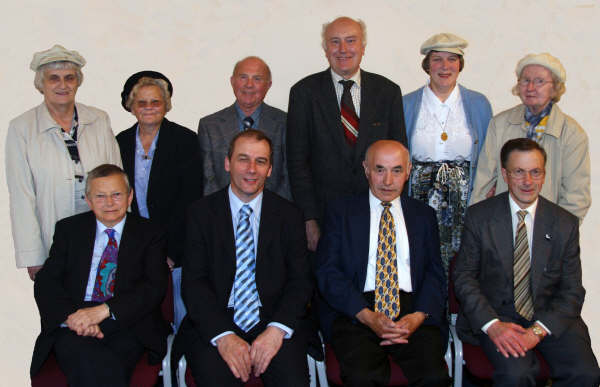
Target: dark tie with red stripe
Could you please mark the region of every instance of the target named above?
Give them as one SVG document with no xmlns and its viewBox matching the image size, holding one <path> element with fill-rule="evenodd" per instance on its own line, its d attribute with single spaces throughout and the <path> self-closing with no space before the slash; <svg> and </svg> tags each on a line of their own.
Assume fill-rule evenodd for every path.
<svg viewBox="0 0 600 387">
<path fill-rule="evenodd" d="M 349 145 L 354 146 L 356 143 L 358 135 L 359 123 L 359 118 L 356 113 L 350 90 L 354 83 L 352 80 L 341 80 L 338 82 L 343 85 L 344 89 L 342 94 L 340 106 L 341 106 L 341 119 L 344 130 L 344 135 L 346 140 Z"/>
</svg>

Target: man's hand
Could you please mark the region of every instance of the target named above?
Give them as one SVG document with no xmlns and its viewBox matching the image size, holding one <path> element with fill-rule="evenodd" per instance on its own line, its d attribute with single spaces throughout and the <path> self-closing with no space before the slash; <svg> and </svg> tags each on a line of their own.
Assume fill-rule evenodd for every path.
<svg viewBox="0 0 600 387">
<path fill-rule="evenodd" d="M 529 349 L 524 337 L 527 332 L 527 330 L 519 325 L 512 323 L 508 323 L 499 321 L 495 321 L 488 329 L 487 332 L 488 336 L 496 346 L 498 351 L 506 358 L 510 356 L 517 357 L 521 357 L 525 356 L 525 352 Z"/>
<path fill-rule="evenodd" d="M 105 303 L 97 306 L 80 309 L 68 316 L 66 323 L 68 327 L 79 335 L 83 335 L 90 326 L 97 325 L 110 316 L 109 308 Z"/>
<path fill-rule="evenodd" d="M 232 333 L 219 338 L 216 342 L 219 353 L 223 359 L 227 364 L 235 377 L 240 379 L 244 382 L 247 382 L 249 378 L 252 364 L 250 354 L 250 345 L 240 337 Z"/>
<path fill-rule="evenodd" d="M 312 219 L 305 222 L 306 229 L 306 233 L 308 245 L 308 249 L 313 252 L 315 252 L 321 235 L 319 225 L 315 219 Z"/>
<path fill-rule="evenodd" d="M 381 336 L 386 339 L 380 345 L 388 345 L 402 343 L 406 343 L 408 339 L 419 327 L 423 322 L 427 316 L 422 312 L 413 312 L 415 313 L 408 314 L 404 316 L 399 320 L 395 324 L 399 327 L 408 330 L 407 334 L 401 338 L 401 342 L 391 336 L 387 334 Z"/>
<path fill-rule="evenodd" d="M 85 328 L 83 335 L 81 336 L 88 336 L 100 339 L 104 338 L 104 335 L 100 329 L 99 325 L 95 324 L 90 326 L 86 329 Z"/>
<path fill-rule="evenodd" d="M 40 271 L 43 266 L 44 265 L 40 265 L 36 266 L 33 266 L 27 267 L 28 273 L 31 280 L 34 281 L 37 273 Z"/>
<path fill-rule="evenodd" d="M 285 336 L 286 332 L 279 328 L 274 326 L 268 326 L 254 341 L 252 344 L 250 354 L 252 365 L 254 369 L 254 375 L 257 377 L 266 371 L 272 359 L 278 352 L 282 345 L 283 339 Z"/>
<path fill-rule="evenodd" d="M 410 333 L 409 329 L 400 326 L 399 323 L 393 321 L 382 313 L 378 312 L 374 312 L 367 308 L 362 309 L 355 317 L 362 323 L 367 326 L 379 337 L 385 339 L 380 343 L 381 345 L 400 344 L 408 343 L 407 338 Z"/>
</svg>

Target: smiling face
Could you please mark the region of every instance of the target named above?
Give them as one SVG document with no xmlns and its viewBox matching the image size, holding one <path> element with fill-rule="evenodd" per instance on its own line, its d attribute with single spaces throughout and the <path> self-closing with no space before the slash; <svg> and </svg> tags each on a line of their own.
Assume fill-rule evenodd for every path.
<svg viewBox="0 0 600 387">
<path fill-rule="evenodd" d="M 364 54 L 365 48 L 363 44 L 363 36 L 360 24 L 353 20 L 348 18 L 339 18 L 332 22 L 327 28 L 325 32 L 325 44 L 326 46 L 325 53 L 331 67 L 335 73 L 347 79 L 353 76 L 359 69 L 362 58 Z"/>
<path fill-rule="evenodd" d="M 229 172 L 232 190 L 237 197 L 244 202 L 249 202 L 263 191 L 266 179 L 271 175 L 272 166 L 270 158 L 271 150 L 268 142 L 264 140 L 259 140 L 249 137 L 239 137 L 235 142 L 231 157 L 225 158 L 225 170 Z"/>
<path fill-rule="evenodd" d="M 231 76 L 230 81 L 236 99 L 239 106 L 246 115 L 251 115 L 254 111 L 263 101 L 272 84 L 268 70 L 264 62 L 257 58 L 247 58 L 239 63 L 234 70 L 234 74 Z"/>
<path fill-rule="evenodd" d="M 127 209 L 131 203 L 133 196 L 133 190 L 129 191 L 125 181 L 125 177 L 121 174 L 114 174 L 109 176 L 96 178 L 89 182 L 89 191 L 86 195 L 86 201 L 98 220 L 107 227 L 112 227 L 118 223 L 125 217 Z"/>
<path fill-rule="evenodd" d="M 429 58 L 429 72 L 431 81 L 430 84 L 431 88 L 435 91 L 444 91 L 452 90 L 456 84 L 458 76 L 460 72 L 460 60 L 459 55 L 453 53 L 433 51 Z"/>
<path fill-rule="evenodd" d="M 544 159 L 542 154 L 539 150 L 524 151 L 514 150 L 508 156 L 506 163 L 506 168 L 502 168 L 502 176 L 507 185 L 511 196 L 521 209 L 525 209 L 536 201 L 544 183 L 545 174 L 543 172 L 538 179 L 533 178 L 532 174 L 536 174 L 536 171 L 544 171 Z M 516 177 L 517 174 L 523 174 L 521 178 Z"/>
<path fill-rule="evenodd" d="M 554 84 L 550 70 L 540 65 L 528 65 L 523 68 L 518 85 L 519 95 L 524 105 L 526 105 L 532 113 L 539 114 L 545 108 L 555 95 Z M 540 80 L 545 82 L 539 86 L 535 86 L 535 80 Z"/>
<path fill-rule="evenodd" d="M 66 68 L 64 69 L 48 69 L 44 71 L 42 86 L 42 91 L 46 104 L 54 106 L 74 105 L 75 96 L 78 88 L 78 80 L 76 70 L 71 68 Z"/>
<path fill-rule="evenodd" d="M 160 89 L 158 86 L 149 85 L 139 88 L 131 105 L 131 111 L 136 117 L 141 127 L 155 127 L 160 125 L 166 113 L 166 105 Z"/>
<path fill-rule="evenodd" d="M 370 189 L 374 196 L 383 201 L 389 202 L 399 197 L 402 192 L 405 182 L 409 179 L 411 168 L 411 164 L 409 160 L 409 154 L 405 147 L 399 142 L 390 140 L 381 140 L 371 145 L 368 151 L 363 165 Z"/>
</svg>

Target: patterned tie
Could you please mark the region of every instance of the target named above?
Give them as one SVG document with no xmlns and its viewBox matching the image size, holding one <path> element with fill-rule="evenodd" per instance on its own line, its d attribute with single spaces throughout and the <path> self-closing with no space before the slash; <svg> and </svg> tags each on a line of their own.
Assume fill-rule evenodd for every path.
<svg viewBox="0 0 600 387">
<path fill-rule="evenodd" d="M 117 264 L 118 248 L 116 240 L 114 237 L 115 230 L 111 229 L 106 229 L 105 232 L 108 235 L 109 241 L 103 252 L 98 266 L 96 278 L 92 296 L 92 301 L 103 302 L 113 297 L 114 293 L 116 270 L 117 272 Z"/>
<path fill-rule="evenodd" d="M 243 125 L 243 129 L 244 131 L 248 129 L 253 127 L 254 124 L 254 120 L 249 115 L 242 120 Z"/>
<path fill-rule="evenodd" d="M 514 277 L 514 298 L 515 308 L 518 313 L 527 320 L 531 320 L 534 312 L 533 303 L 530 287 L 530 271 L 531 267 L 527 231 L 524 220 L 528 212 L 521 210 L 517 212 L 519 219 L 517 230 L 517 235 L 515 240 L 513 269 Z"/>
<path fill-rule="evenodd" d="M 397 266 L 396 249 L 396 238 L 394 220 L 390 210 L 391 202 L 381 202 L 384 208 L 380 219 L 378 240 L 376 270 L 375 299 L 375 311 L 384 313 L 389 318 L 393 320 L 397 317 L 400 311 L 400 305 Z"/>
<path fill-rule="evenodd" d="M 341 99 L 341 119 L 344 130 L 344 135 L 346 140 L 349 145 L 354 146 L 357 140 L 359 127 L 359 118 L 356 113 L 350 90 L 354 83 L 352 80 L 341 80 L 339 81 L 344 87 Z"/>
<path fill-rule="evenodd" d="M 253 236 L 249 217 L 253 210 L 246 204 L 240 209 L 239 216 L 239 220 L 236 231 L 236 249 L 237 265 L 234 286 L 234 323 L 241 328 L 244 332 L 248 331 L 259 322 L 259 303 L 258 294 L 255 281 L 255 257 Z"/>
</svg>

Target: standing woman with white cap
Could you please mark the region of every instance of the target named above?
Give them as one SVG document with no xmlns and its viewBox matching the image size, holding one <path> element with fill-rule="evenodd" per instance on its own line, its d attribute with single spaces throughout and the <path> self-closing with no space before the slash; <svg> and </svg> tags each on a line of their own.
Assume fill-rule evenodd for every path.
<svg viewBox="0 0 600 387">
<path fill-rule="evenodd" d="M 451 33 L 440 33 L 431 37 L 422 44 L 420 51 L 425 56 L 422 62 L 422 68 L 429 76 L 427 84 L 404 97 L 404 109 L 409 147 L 413 164 L 409 188 L 409 196 L 427 203 L 436 211 L 440 235 L 442 261 L 447 274 L 449 261 L 459 249 L 465 213 L 479 154 L 485 137 L 488 124 L 492 116 L 491 104 L 483 94 L 470 90 L 457 83 L 458 76 L 464 67 L 464 50 L 468 44 L 465 40 Z"/>
<path fill-rule="evenodd" d="M 110 125 L 109 117 L 104 111 L 75 102 L 75 95 L 83 80 L 82 68 L 87 61 L 76 51 L 68 50 L 58 44 L 51 48 L 34 54 L 30 67 L 35 72 L 34 85 L 43 96 L 43 103 L 10 121 L 6 140 L 5 161 L 16 262 L 18 268 L 27 267 L 30 278 L 34 279 L 47 257 L 53 238 L 55 223 L 62 218 L 90 210 L 85 200 L 85 184 L 87 172 L 99 165 L 107 163 L 121 165 L 119 149 Z"/>
<path fill-rule="evenodd" d="M 578 217 L 582 221 L 591 204 L 590 181 L 590 165 L 589 146 L 587 134 L 575 120 L 561 111 L 557 104 L 565 91 L 566 71 L 558 59 L 547 53 L 525 55 L 518 63 L 516 69 L 517 83 L 512 90 L 513 94 L 520 97 L 522 103 L 497 115 L 491 120 L 483 150 L 480 156 L 471 200 L 471 204 L 507 190 L 507 186 L 501 175 L 500 149 L 510 139 L 527 137 L 536 141 L 545 149 L 547 156 L 544 175 L 536 177 L 526 172 L 522 179 L 524 185 L 530 184 L 529 179 L 545 179 L 540 195 L 566 209 Z"/>
</svg>

